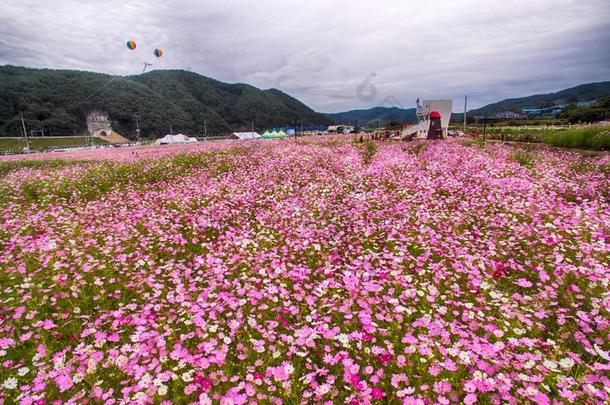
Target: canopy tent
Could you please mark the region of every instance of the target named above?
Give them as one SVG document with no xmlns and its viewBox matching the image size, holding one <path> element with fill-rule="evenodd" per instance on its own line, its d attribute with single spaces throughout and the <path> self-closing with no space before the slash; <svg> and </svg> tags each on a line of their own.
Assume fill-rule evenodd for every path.
<svg viewBox="0 0 610 405">
<path fill-rule="evenodd" d="M 233 139 L 245 140 L 256 139 L 262 136 L 255 132 L 235 132 L 231 135 Z"/>
<path fill-rule="evenodd" d="M 270 133 L 268 132 L 270 131 L 265 131 L 265 133 L 259 138 L 264 139 L 268 139 L 285 138 L 289 136 L 283 131 L 281 129 L 279 132 L 274 130 Z"/>
<path fill-rule="evenodd" d="M 184 144 L 197 143 L 197 139 L 193 137 L 189 137 L 183 134 L 178 134 L 174 135 L 168 134 L 161 138 L 156 140 L 155 143 L 156 145 L 173 144 Z"/>
</svg>

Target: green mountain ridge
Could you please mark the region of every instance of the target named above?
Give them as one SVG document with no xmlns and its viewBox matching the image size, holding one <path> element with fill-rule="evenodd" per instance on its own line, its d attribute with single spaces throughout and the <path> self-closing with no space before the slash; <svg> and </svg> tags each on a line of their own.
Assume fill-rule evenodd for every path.
<svg viewBox="0 0 610 405">
<path fill-rule="evenodd" d="M 344 112 L 324 114 L 329 118 L 333 120 L 336 124 L 349 124 L 369 128 L 376 128 L 381 120 L 381 127 L 393 123 L 402 123 L 406 121 L 413 122 L 417 122 L 416 112 L 416 108 L 405 109 L 394 107 L 375 107 L 370 109 L 354 110 Z"/>
<path fill-rule="evenodd" d="M 604 81 L 584 84 L 555 92 L 543 94 L 538 94 L 524 97 L 507 99 L 468 111 L 468 115 L 481 116 L 495 114 L 507 111 L 520 112 L 522 108 L 542 108 L 560 105 L 568 105 L 573 103 L 594 101 L 602 97 L 610 95 L 610 81 Z M 463 113 L 458 115 L 463 117 Z"/>
<path fill-rule="evenodd" d="M 592 101 L 610 95 L 610 81 L 584 84 L 552 93 L 539 94 L 518 98 L 507 99 L 468 111 L 468 116 L 482 116 L 486 114 L 492 115 L 506 111 L 520 112 L 522 108 L 532 107 L 539 108 L 557 105 L 566 105 L 583 101 Z M 416 122 L 415 108 L 403 109 L 396 107 L 375 107 L 370 109 L 354 110 L 344 112 L 324 114 L 338 124 L 356 124 L 360 126 L 374 128 L 378 126 L 379 118 L 382 126 L 392 121 L 397 122 Z M 452 113 L 452 121 L 461 122 L 463 118 L 463 113 Z"/>
<path fill-rule="evenodd" d="M 20 112 L 22 112 L 28 129 L 41 128 L 49 135 L 72 135 L 86 132 L 86 116 L 89 111 L 102 110 L 108 113 L 114 129 L 125 136 L 135 137 L 136 119 L 139 124 L 142 136 L 155 136 L 168 133 L 171 125 L 174 132 L 182 132 L 193 135 L 202 135 L 207 127 L 208 134 L 223 134 L 238 130 L 250 130 L 252 123 L 256 129 L 289 125 L 299 121 L 308 126 L 330 124 L 331 120 L 292 97 L 276 89 L 261 90 L 249 85 L 224 83 L 195 73 L 178 70 L 157 70 L 134 76 L 113 76 L 99 73 L 68 70 L 36 69 L 6 65 L 0 67 L 0 136 L 19 136 L 21 132 Z"/>
</svg>

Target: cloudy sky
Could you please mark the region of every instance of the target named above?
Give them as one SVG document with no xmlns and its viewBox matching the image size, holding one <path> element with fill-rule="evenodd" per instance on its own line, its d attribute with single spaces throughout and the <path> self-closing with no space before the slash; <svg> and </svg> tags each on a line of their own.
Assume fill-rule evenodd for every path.
<svg viewBox="0 0 610 405">
<path fill-rule="evenodd" d="M 331 112 L 380 106 L 413 107 L 416 98 L 454 98 L 454 109 L 459 110 L 464 94 L 468 93 L 473 108 L 502 99 L 558 90 L 587 82 L 610 80 L 610 0 L 444 0 L 431 2 L 419 0 L 363 1 L 359 0 L 255 1 L 214 0 L 191 1 L 77 0 L 0 0 L 0 64 L 76 69 L 128 75 L 140 72 L 145 61 L 153 63 L 152 69 L 186 69 L 227 82 L 244 82 L 263 88 L 278 88 L 298 98 L 318 111 Z M 124 42 L 132 38 L 139 44 L 135 51 L 127 50 Z M 160 60 L 151 55 L 155 47 L 163 47 L 165 54 Z"/>
</svg>

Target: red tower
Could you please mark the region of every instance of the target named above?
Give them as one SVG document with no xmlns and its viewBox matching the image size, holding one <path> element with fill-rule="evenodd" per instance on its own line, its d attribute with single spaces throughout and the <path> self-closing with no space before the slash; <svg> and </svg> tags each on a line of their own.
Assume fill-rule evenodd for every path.
<svg viewBox="0 0 610 405">
<path fill-rule="evenodd" d="M 441 125 L 441 114 L 437 111 L 432 111 L 429 116 L 430 124 L 427 139 L 432 140 L 439 139 L 443 139 L 443 131 Z"/>
</svg>

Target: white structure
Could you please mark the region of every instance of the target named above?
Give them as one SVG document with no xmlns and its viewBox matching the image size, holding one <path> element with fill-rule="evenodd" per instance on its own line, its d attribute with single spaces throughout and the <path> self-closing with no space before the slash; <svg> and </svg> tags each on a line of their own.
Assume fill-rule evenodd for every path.
<svg viewBox="0 0 610 405">
<path fill-rule="evenodd" d="M 161 138 L 156 140 L 155 143 L 156 145 L 175 144 L 185 144 L 198 143 L 197 139 L 193 137 L 189 137 L 183 134 L 179 134 L 173 135 L 168 134 Z"/>
<path fill-rule="evenodd" d="M 418 123 L 402 130 L 402 138 L 412 137 L 424 139 L 428 137 L 428 132 L 430 128 L 430 113 L 437 111 L 441 116 L 441 125 L 443 132 L 443 137 L 447 137 L 448 133 L 448 128 L 452 111 L 452 100 L 425 100 L 420 104 L 418 98 L 416 112 L 418 120 Z"/>
<path fill-rule="evenodd" d="M 343 134 L 353 133 L 355 129 L 355 127 L 350 125 L 333 125 L 328 127 L 327 131 L 330 132 L 345 133 Z"/>
<path fill-rule="evenodd" d="M 90 112 L 87 116 L 87 128 L 89 135 L 98 137 L 110 135 L 112 131 L 111 122 L 107 113 L 102 111 L 95 110 Z"/>
<path fill-rule="evenodd" d="M 231 135 L 233 139 L 246 140 L 256 139 L 260 137 L 261 135 L 255 132 L 235 132 L 231 134 Z"/>
</svg>

